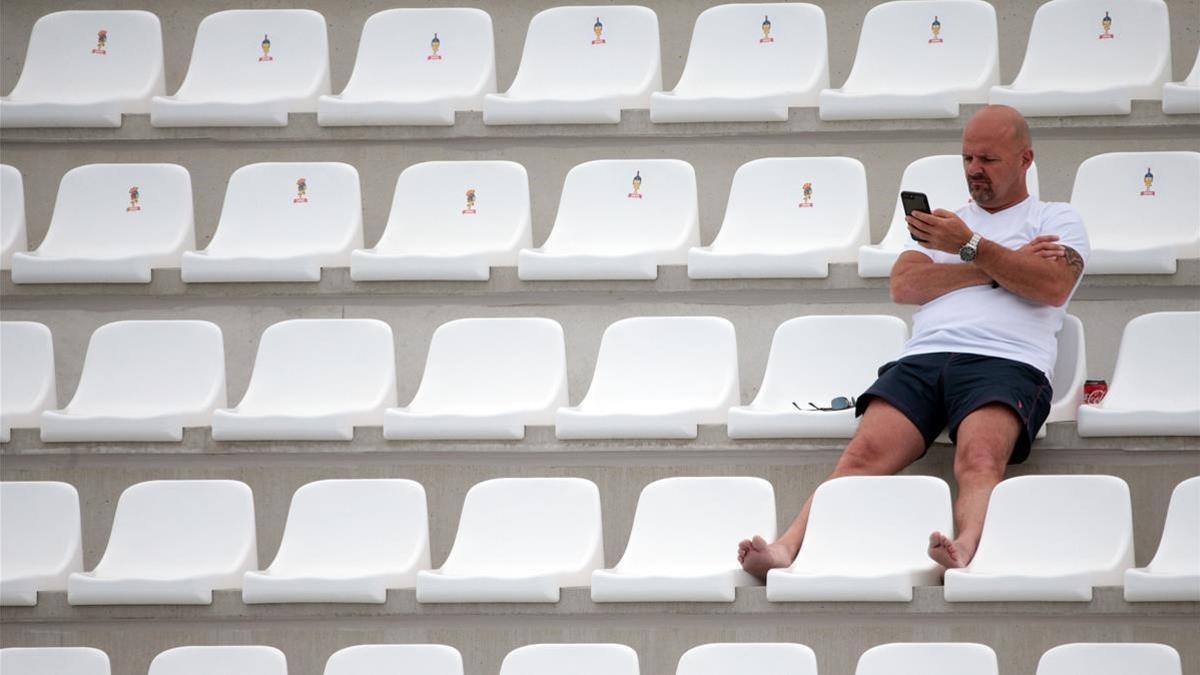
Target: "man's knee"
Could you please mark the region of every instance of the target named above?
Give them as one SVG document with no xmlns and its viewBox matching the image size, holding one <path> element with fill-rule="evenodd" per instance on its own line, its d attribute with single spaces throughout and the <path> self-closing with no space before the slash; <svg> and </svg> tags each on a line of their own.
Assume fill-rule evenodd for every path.
<svg viewBox="0 0 1200 675">
<path fill-rule="evenodd" d="M 888 469 L 891 462 L 888 454 L 896 449 L 876 440 L 869 436 L 860 434 L 855 436 L 847 446 L 838 463 L 836 471 L 841 475 L 877 475 L 891 473 Z"/>
<path fill-rule="evenodd" d="M 962 440 L 956 449 L 954 470 L 956 478 L 959 482 L 974 480 L 1002 480 L 1006 470 L 1008 459 L 1012 449 L 993 439 L 983 438 L 972 438 Z"/>
</svg>

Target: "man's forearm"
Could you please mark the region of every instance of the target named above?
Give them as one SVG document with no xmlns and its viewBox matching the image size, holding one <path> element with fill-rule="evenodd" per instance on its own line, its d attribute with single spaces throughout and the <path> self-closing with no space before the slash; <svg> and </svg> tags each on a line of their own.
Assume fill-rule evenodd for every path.
<svg viewBox="0 0 1200 675">
<path fill-rule="evenodd" d="M 975 264 L 929 264 L 908 264 L 897 274 L 893 274 L 891 281 L 891 295 L 893 302 L 900 304 L 922 305 L 945 294 L 967 287 L 992 284 L 993 279 Z"/>
<path fill-rule="evenodd" d="M 1044 258 L 1012 250 L 992 241 L 981 240 L 975 262 L 978 268 L 993 279 L 1006 290 L 1026 300 L 1056 306 L 1064 305 L 1074 286 L 1074 282 L 1082 272 L 1082 259 L 1077 260 L 1078 269 L 1074 270 L 1076 263 L 1070 256 L 1079 257 L 1073 250 L 1067 249 L 1067 265 L 1056 264 Z"/>
</svg>

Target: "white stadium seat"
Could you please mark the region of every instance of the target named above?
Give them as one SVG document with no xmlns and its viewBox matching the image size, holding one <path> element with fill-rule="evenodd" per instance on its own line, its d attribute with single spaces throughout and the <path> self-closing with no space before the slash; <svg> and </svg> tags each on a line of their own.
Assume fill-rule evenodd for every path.
<svg viewBox="0 0 1200 675">
<path fill-rule="evenodd" d="M 687 263 L 689 248 L 700 244 L 697 188 L 694 168 L 688 162 L 670 159 L 598 160 L 576 165 L 566 176 L 553 229 L 542 247 L 519 251 L 518 276 L 522 280 L 656 279 L 659 265 L 682 265 Z"/>
<path fill-rule="evenodd" d="M 806 3 L 719 4 L 702 12 L 696 21 L 684 71 L 675 89 L 669 92 L 652 92 L 650 100 L 650 114 L 652 122 L 728 122 L 787 121 L 790 107 L 816 107 L 818 93 L 829 86 L 829 73 L 825 16 L 821 7 Z"/>
<path fill-rule="evenodd" d="M 320 96 L 317 108 L 319 125 L 325 126 L 416 125 L 454 125 L 457 110 L 482 110 L 483 95 L 496 92 L 495 49 L 491 17 L 483 10 L 471 8 L 405 8 L 385 10 L 372 15 L 364 25 L 353 72 L 342 94 Z"/>
<path fill-rule="evenodd" d="M 111 675 L 109 658 L 103 651 L 94 648 L 78 647 L 13 648 L 0 649 L 0 671 L 7 675 Z"/>
<path fill-rule="evenodd" d="M 710 643 L 691 648 L 681 656 L 675 675 L 732 675 L 740 673 L 754 673 L 758 675 L 818 675 L 816 656 L 810 647 L 792 643 Z"/>
<path fill-rule="evenodd" d="M 960 104 L 985 104 L 990 87 L 999 83 L 999 65 L 996 15 L 992 5 L 981 0 L 917 0 L 902 2 L 889 2 L 875 6 L 865 16 L 852 71 L 841 89 L 825 89 L 819 95 L 819 112 L 821 120 L 951 118 L 958 116 Z"/>
<path fill-rule="evenodd" d="M 14 283 L 150 283 L 153 268 L 179 268 L 183 253 L 195 248 L 191 178 L 187 170 L 177 164 L 91 164 L 74 168 L 65 174 L 60 182 L 49 229 L 37 250 L 12 255 L 12 276 Z"/>
<path fill-rule="evenodd" d="M 587 586 L 593 571 L 604 566 L 600 496 L 597 486 L 590 481 L 577 478 L 501 478 L 475 484 L 466 495 L 453 547 L 440 569 L 417 572 L 416 599 L 421 603 L 506 602 L 558 602 L 561 588 Z"/>
<path fill-rule="evenodd" d="M 828 277 L 830 263 L 855 262 L 859 247 L 870 242 L 867 187 L 865 169 L 859 160 L 845 157 L 815 157 L 811 158 L 770 158 L 755 160 L 741 166 L 735 173 L 721 229 L 710 246 L 691 248 L 688 253 L 688 276 L 694 279 L 729 278 L 771 278 Z"/>
<path fill-rule="evenodd" d="M 1042 655 L 1035 675 L 1141 675 L 1183 675 L 1179 653 L 1169 645 L 1146 643 L 1076 643 L 1062 645 L 1049 650 Z"/>
<path fill-rule="evenodd" d="M 330 94 L 330 72 L 326 20 L 319 12 L 305 9 L 224 10 L 207 16 L 199 24 L 187 73 L 178 91 L 172 96 L 154 96 L 151 105 L 151 122 L 154 127 L 249 126 L 287 126 L 289 113 L 316 113 L 319 96 Z"/>
<path fill-rule="evenodd" d="M 1191 71 L 1183 82 L 1169 82 L 1164 85 L 1163 94 L 1163 114 L 1200 114 L 1200 54 L 1198 54 Z"/>
<path fill-rule="evenodd" d="M 24 252 L 27 248 L 26 221 L 23 180 L 21 174 L 15 167 L 5 164 L 0 164 L 0 270 L 11 270 L 11 258 L 15 252 Z"/>
<path fill-rule="evenodd" d="M 144 114 L 150 112 L 151 98 L 165 93 L 162 31 L 158 17 L 149 11 L 61 11 L 42 16 L 33 26 L 20 78 L 9 96 L 0 98 L 0 127 L 121 127 L 123 114 Z"/>
<path fill-rule="evenodd" d="M 639 675 L 639 665 L 637 653 L 630 647 L 617 644 L 589 643 L 585 644 L 534 644 L 515 649 L 506 655 L 501 665 L 499 675 L 561 675 L 566 672 L 575 675 Z"/>
<path fill-rule="evenodd" d="M 235 408 L 216 410 L 213 415 L 212 435 L 215 440 L 353 440 L 354 427 L 381 427 L 385 409 L 397 405 L 397 392 L 393 333 L 387 323 L 372 319 L 295 319 L 274 324 L 264 331 L 260 340 L 253 370 L 245 395 Z"/>
<path fill-rule="evenodd" d="M 316 481 L 300 487 L 293 496 L 278 554 L 267 570 L 246 572 L 242 586 L 242 599 L 246 604 L 275 603 L 385 603 L 388 589 L 413 588 L 417 570 L 430 568 L 430 550 L 425 489 L 412 480 L 369 479 Z"/>
<path fill-rule="evenodd" d="M 864 278 L 888 277 L 896 260 L 902 252 L 905 244 L 911 237 L 906 224 L 904 211 L 899 195 L 901 191 L 925 192 L 933 209 L 939 208 L 954 211 L 966 205 L 971 201 L 965 176 L 961 155 L 949 155 L 933 155 L 917 159 L 907 166 L 902 176 L 889 229 L 880 243 L 861 247 L 858 254 L 859 275 Z M 1026 182 L 1029 193 L 1036 199 L 1039 195 L 1039 183 L 1036 161 L 1026 172 Z"/>
<path fill-rule="evenodd" d="M 148 675 L 212 675 L 216 673 L 224 673 L 240 675 L 288 675 L 287 663 L 284 653 L 275 648 L 264 646 L 185 646 L 167 650 L 157 655 L 150 664 Z"/>
<path fill-rule="evenodd" d="M 1164 85 L 1172 73 L 1171 44 L 1167 4 L 1161 0 L 1129 0 L 1107 7 L 1092 0 L 1052 0 L 1040 6 L 1035 14 L 1022 67 L 1011 85 L 991 87 L 989 103 L 1010 105 L 1026 116 L 1128 115 L 1134 99 L 1161 99 Z"/>
<path fill-rule="evenodd" d="M 135 484 L 123 491 L 118 501 L 107 548 L 93 572 L 71 574 L 68 579 L 68 602 L 72 605 L 133 605 L 150 604 L 211 605 L 214 590 L 239 589 L 245 572 L 258 567 L 253 493 L 245 483 L 229 480 L 158 480 Z"/>
<path fill-rule="evenodd" d="M 411 673 L 415 675 L 463 675 L 463 659 L 458 649 L 445 645 L 423 644 L 368 644 L 343 648 L 329 657 L 324 670 L 324 675 L 387 675 L 391 673 Z"/>
<path fill-rule="evenodd" d="M 0 442 L 9 442 L 11 428 L 39 428 L 42 412 L 57 407 L 57 389 L 53 342 L 49 329 L 44 324 L 22 321 L 1 321 L 0 326 Z"/>
<path fill-rule="evenodd" d="M 518 72 L 507 92 L 484 95 L 483 116 L 485 124 L 571 124 L 620 123 L 622 109 L 648 109 L 651 93 L 662 89 L 659 27 L 657 15 L 648 7 L 603 5 L 555 7 L 541 11 L 530 22 Z"/>
<path fill-rule="evenodd" d="M 594 571 L 591 580 L 592 602 L 734 602 L 737 586 L 761 586 L 760 581 L 743 571 L 729 545 L 753 532 L 774 541 L 777 521 L 774 490 L 767 480 L 749 477 L 672 477 L 650 483 L 641 491 L 626 551 L 614 568 Z"/>
<path fill-rule="evenodd" d="M 1086 382 L 1087 370 L 1086 348 L 1082 322 L 1075 315 L 1066 314 L 1063 319 L 1062 327 L 1057 335 L 1057 355 L 1055 367 L 1051 380 L 1052 396 L 1051 406 L 1047 419 L 1038 433 L 1038 438 L 1045 437 L 1046 425 L 1053 422 L 1076 421 L 1078 410 L 1084 399 L 1083 390 Z"/>
<path fill-rule="evenodd" d="M 322 267 L 349 267 L 352 250 L 363 247 L 363 226 L 359 174 L 352 165 L 336 162 L 268 162 L 242 166 L 230 176 L 218 226 L 207 249 L 183 253 L 181 275 L 184 282 L 251 282 L 320 281 Z"/>
<path fill-rule="evenodd" d="M 1070 202 L 1078 211 L 1087 227 L 1091 250 L 1085 269 L 1085 274 L 1175 274 L 1178 259 L 1200 259 L 1200 193 L 1195 189 L 1200 183 L 1200 151 L 1164 151 L 1160 152 L 1122 152 L 1101 154 L 1088 158 L 1078 168 Z"/>
<path fill-rule="evenodd" d="M 858 662 L 855 675 L 999 675 L 997 657 L 994 651 L 986 645 L 969 643 L 891 643 L 874 647 L 863 653 Z"/>
<path fill-rule="evenodd" d="M 1180 601 L 1200 602 L 1200 475 L 1183 481 L 1173 491 L 1157 553 L 1147 567 L 1128 570 L 1125 575 L 1125 601 L 1130 602 Z"/>
<path fill-rule="evenodd" d="M 213 411 L 226 405 L 225 366 L 223 336 L 219 327 L 207 321 L 187 320 L 130 320 L 110 323 L 97 328 L 89 342 L 78 386 L 72 399 L 63 409 L 43 411 L 40 425 L 42 441 L 50 442 L 143 441 L 177 442 L 182 440 L 184 428 L 210 427 Z"/>
<path fill-rule="evenodd" d="M 986 522 L 977 552 L 967 568 L 946 570 L 944 581 L 946 602 L 1008 601 L 1021 602 L 1066 601 L 1090 602 L 1095 586 L 1122 586 L 1125 571 L 1134 565 L 1131 504 L 1128 485 L 1120 478 L 1104 475 L 1033 475 L 1007 479 L 995 487 L 987 509 Z"/>
<path fill-rule="evenodd" d="M 636 317 L 620 320 L 610 325 L 603 334 L 590 387 L 580 405 L 558 409 L 556 417 L 556 434 L 559 439 L 695 439 L 700 424 L 726 424 L 729 407 L 740 405 L 740 384 L 735 329 L 724 317 L 692 317 Z"/>
<path fill-rule="evenodd" d="M 789 568 L 770 570 L 767 577 L 767 597 L 770 602 L 809 601 L 908 602 L 913 599 L 913 587 L 937 585 L 942 569 L 927 555 L 929 536 L 934 530 L 952 536 L 954 525 L 949 486 L 941 479 L 925 476 L 852 476 L 829 480 L 818 487 L 814 495 L 806 534 L 798 555 Z"/>
<path fill-rule="evenodd" d="M 354 250 L 350 258 L 350 274 L 354 281 L 396 280 L 466 280 L 482 281 L 490 279 L 490 267 L 516 267 L 518 250 L 533 246 L 528 174 L 522 165 L 508 161 L 435 161 L 416 164 L 405 169 L 398 177 L 386 229 L 374 248 Z"/>
<path fill-rule="evenodd" d="M 66 590 L 68 575 L 82 571 L 82 552 L 79 496 L 72 485 L 60 482 L 36 482 L 0 481 L 0 606 L 36 606 L 38 592 L 60 592 Z"/>
<path fill-rule="evenodd" d="M 557 409 L 568 404 L 568 386 L 563 328 L 554 320 L 542 318 L 469 318 L 452 321 L 439 326 L 433 334 L 421 385 L 408 407 L 387 409 L 384 419 L 384 437 L 388 439 L 523 439 L 526 425 L 553 426 Z"/>
<path fill-rule="evenodd" d="M 728 412 L 728 435 L 735 439 L 766 438 L 851 438 L 859 426 L 854 409 L 818 411 L 809 406 L 828 407 L 834 397 L 857 397 L 876 380 L 879 367 L 898 358 L 908 336 L 908 327 L 902 319 L 890 316 L 807 316 L 789 320 L 780 325 L 774 335 L 762 383 L 751 405 L 734 407 Z"/>
<path fill-rule="evenodd" d="M 1099 404 L 1081 406 L 1078 415 L 1078 434 L 1083 437 L 1114 436 L 1200 436 L 1200 349 L 1200 312 L 1160 312 L 1141 315 L 1131 320 L 1124 329 L 1107 395 Z"/>
</svg>

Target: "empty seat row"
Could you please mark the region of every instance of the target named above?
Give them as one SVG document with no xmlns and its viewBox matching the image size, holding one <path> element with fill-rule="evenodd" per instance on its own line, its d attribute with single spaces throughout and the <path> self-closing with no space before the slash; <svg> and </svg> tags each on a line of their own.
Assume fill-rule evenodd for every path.
<svg viewBox="0 0 1200 675">
<path fill-rule="evenodd" d="M 567 173 L 552 231 L 541 247 L 533 248 L 529 182 L 525 168 L 511 161 L 426 162 L 407 167 L 397 179 L 386 229 L 373 248 L 364 249 L 362 207 L 358 172 L 346 163 L 252 163 L 231 174 L 217 230 L 207 248 L 196 252 L 190 175 L 175 164 L 93 164 L 75 168 L 63 175 L 47 234 L 37 249 L 27 253 L 21 175 L 9 165 L 2 169 L 3 267 L 11 266 L 14 283 L 149 283 L 154 269 L 179 268 L 183 282 L 319 282 L 323 268 L 348 267 L 352 280 L 488 280 L 492 267 L 516 266 L 520 280 L 656 279 L 661 265 L 686 265 L 692 279 L 828 277 L 830 264 L 857 262 L 861 277 L 886 277 L 910 236 L 898 195 L 888 232 L 879 244 L 871 245 L 866 174 L 862 162 L 848 157 L 762 158 L 742 165 L 735 173 L 720 230 L 711 245 L 701 247 L 697 184 L 693 166 L 677 159 L 601 160 L 578 164 Z M 1200 257 L 1200 153 L 1187 151 L 1105 153 L 1087 159 L 1078 168 L 1071 200 L 1087 227 L 1091 243 L 1087 274 L 1173 274 L 1180 260 Z M 937 155 L 916 160 L 905 171 L 899 189 L 926 192 L 934 208 L 959 209 L 970 201 L 959 155 Z M 1026 176 L 1032 196 L 1039 195 L 1037 166 Z"/>
<path fill-rule="evenodd" d="M 785 121 L 790 107 L 818 107 L 824 120 L 957 117 L 960 104 L 1006 103 L 1029 115 L 1130 114 L 1132 99 L 1162 100 L 1164 113 L 1200 113 L 1200 88 L 1195 67 L 1185 82 L 1169 83 L 1172 72 L 1168 10 L 1164 0 L 1130 0 L 1101 16 L 1091 0 L 1051 0 L 1035 14 L 1023 67 L 1011 85 L 1000 86 L 995 8 L 981 0 L 924 0 L 884 3 L 866 12 L 853 69 L 841 89 L 830 89 L 825 15 L 821 7 L 808 3 L 732 4 L 709 8 L 697 18 L 684 72 L 674 90 L 663 92 L 658 19 L 654 11 L 642 6 L 573 6 L 545 9 L 531 19 L 517 75 L 507 92 L 497 93 L 493 27 L 487 12 L 469 8 L 392 9 L 372 15 L 364 25 L 353 72 L 342 94 L 331 95 L 326 18 L 312 10 L 227 10 L 207 16 L 198 27 L 188 73 L 176 94 L 166 97 L 159 18 L 147 11 L 66 11 L 43 16 L 33 27 L 23 71 L 11 95 L 0 101 L 3 126 L 121 126 L 123 113 L 149 113 L 154 126 L 284 126 L 290 113 L 317 113 L 320 125 L 453 125 L 456 110 L 482 110 L 485 124 L 550 124 L 619 123 L 622 109 L 648 109 L 653 122 Z"/>
<path fill-rule="evenodd" d="M 802 316 L 782 323 L 773 338 L 762 383 L 752 403 L 742 406 L 735 327 L 721 317 L 636 317 L 616 321 L 603 333 L 590 388 L 578 405 L 569 406 L 564 335 L 560 324 L 547 318 L 470 318 L 441 324 L 432 337 L 420 386 L 408 406 L 398 408 L 395 347 L 390 325 L 374 319 L 294 319 L 274 324 L 263 331 L 247 390 L 238 405 L 226 408 L 224 345 L 221 330 L 211 322 L 191 320 L 121 320 L 98 328 L 89 342 L 75 396 L 58 410 L 52 338 L 46 326 L 35 322 L 0 322 L 0 356 L 3 360 L 3 409 L 0 413 L 0 439 L 8 440 L 11 428 L 39 428 L 43 442 L 181 441 L 184 428 L 211 427 L 214 441 L 353 440 L 355 427 L 382 427 L 385 439 L 523 439 L 526 426 L 554 426 L 559 439 L 696 439 L 699 425 L 727 425 L 730 438 L 851 438 L 859 424 L 852 408 L 827 409 L 834 398 L 856 396 L 873 382 L 878 368 L 901 353 L 908 327 L 895 316 Z M 1068 315 L 1059 334 L 1050 422 L 1078 420 L 1079 435 L 1200 436 L 1200 353 L 1200 312 L 1161 312 L 1137 317 L 1127 325 L 1109 395 L 1099 405 L 1081 405 L 1086 363 L 1082 323 Z"/>
<path fill-rule="evenodd" d="M 259 572 L 253 497 L 245 483 L 228 480 L 163 480 L 134 484 L 119 497 L 107 548 L 93 571 L 82 571 L 78 496 L 72 485 L 52 482 L 0 482 L 4 566 L 0 573 L 0 605 L 36 605 L 39 592 L 66 590 L 71 605 L 211 604 L 214 590 L 240 590 L 244 603 L 386 603 L 389 589 L 414 589 L 419 603 L 556 603 L 563 588 L 589 587 L 592 602 L 734 602 L 738 588 L 762 584 L 739 567 L 735 543 L 755 533 L 773 541 L 778 520 L 772 484 L 754 477 L 673 477 L 652 482 L 641 491 L 624 555 L 612 568 L 605 567 L 600 496 L 596 484 L 582 478 L 498 478 L 475 484 L 466 494 L 453 546 L 441 567 L 432 569 L 425 490 L 418 482 L 400 479 L 321 480 L 295 491 L 275 561 Z M 1200 601 L 1200 476 L 1185 480 L 1174 489 L 1157 554 L 1146 568 L 1134 568 L 1132 512 L 1128 485 L 1112 476 L 1039 476 L 1009 478 L 994 489 L 979 550 L 968 567 L 944 572 L 946 602 L 1091 601 L 1094 587 L 1124 586 L 1126 601 Z M 944 481 L 926 475 L 834 478 L 815 490 L 806 540 L 792 565 L 767 573 L 766 600 L 773 602 L 909 602 L 915 587 L 942 584 L 942 570 L 927 554 L 929 532 L 953 533 L 950 489 Z"/>
<path fill-rule="evenodd" d="M 1056 646 L 1042 655 L 1035 675 L 1183 675 L 1179 653 L 1169 645 L 1149 643 L 1074 643 Z M 891 643 L 870 648 L 859 657 L 855 675 L 999 675 L 996 653 L 989 646 L 973 643 Z M 797 643 L 709 643 L 689 649 L 679 660 L 675 675 L 737 675 L 751 671 L 763 675 L 818 675 L 817 657 L 811 648 Z M 638 653 L 626 645 L 606 643 L 529 644 L 506 654 L 498 675 L 557 675 L 566 671 L 583 675 L 640 675 Z M 323 675 L 390 675 L 394 673 L 421 673 L 425 675 L 464 675 L 462 654 L 451 646 L 431 644 L 374 644 L 346 647 L 329 656 Z M 190 646 L 170 649 L 154 657 L 147 675 L 192 675 L 203 672 L 226 672 L 241 675 L 288 675 L 285 654 L 270 646 Z M 108 656 L 96 648 L 11 648 L 0 650 L 0 666 L 7 675 L 110 675 Z"/>
</svg>

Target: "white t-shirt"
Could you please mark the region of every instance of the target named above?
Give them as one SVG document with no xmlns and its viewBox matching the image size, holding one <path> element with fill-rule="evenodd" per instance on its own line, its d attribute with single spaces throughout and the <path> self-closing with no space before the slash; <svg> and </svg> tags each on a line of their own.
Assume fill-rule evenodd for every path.
<svg viewBox="0 0 1200 675">
<path fill-rule="evenodd" d="M 1057 354 L 1057 333 L 1060 329 L 1067 309 L 1028 301 L 1002 288 L 980 285 L 953 291 L 922 305 L 913 316 L 913 332 L 901 356 L 942 352 L 968 353 L 1005 358 L 1029 364 L 1052 377 Z M 990 213 L 971 202 L 955 212 L 972 231 L 993 242 L 1015 250 L 1041 235 L 1057 235 L 1059 244 L 1071 247 L 1087 262 L 1091 247 L 1079 213 L 1067 203 L 1040 201 L 1031 196 L 1023 201 L 1000 212 Z M 920 252 L 940 264 L 963 264 L 958 254 L 927 249 L 910 237 L 904 249 Z"/>
</svg>

